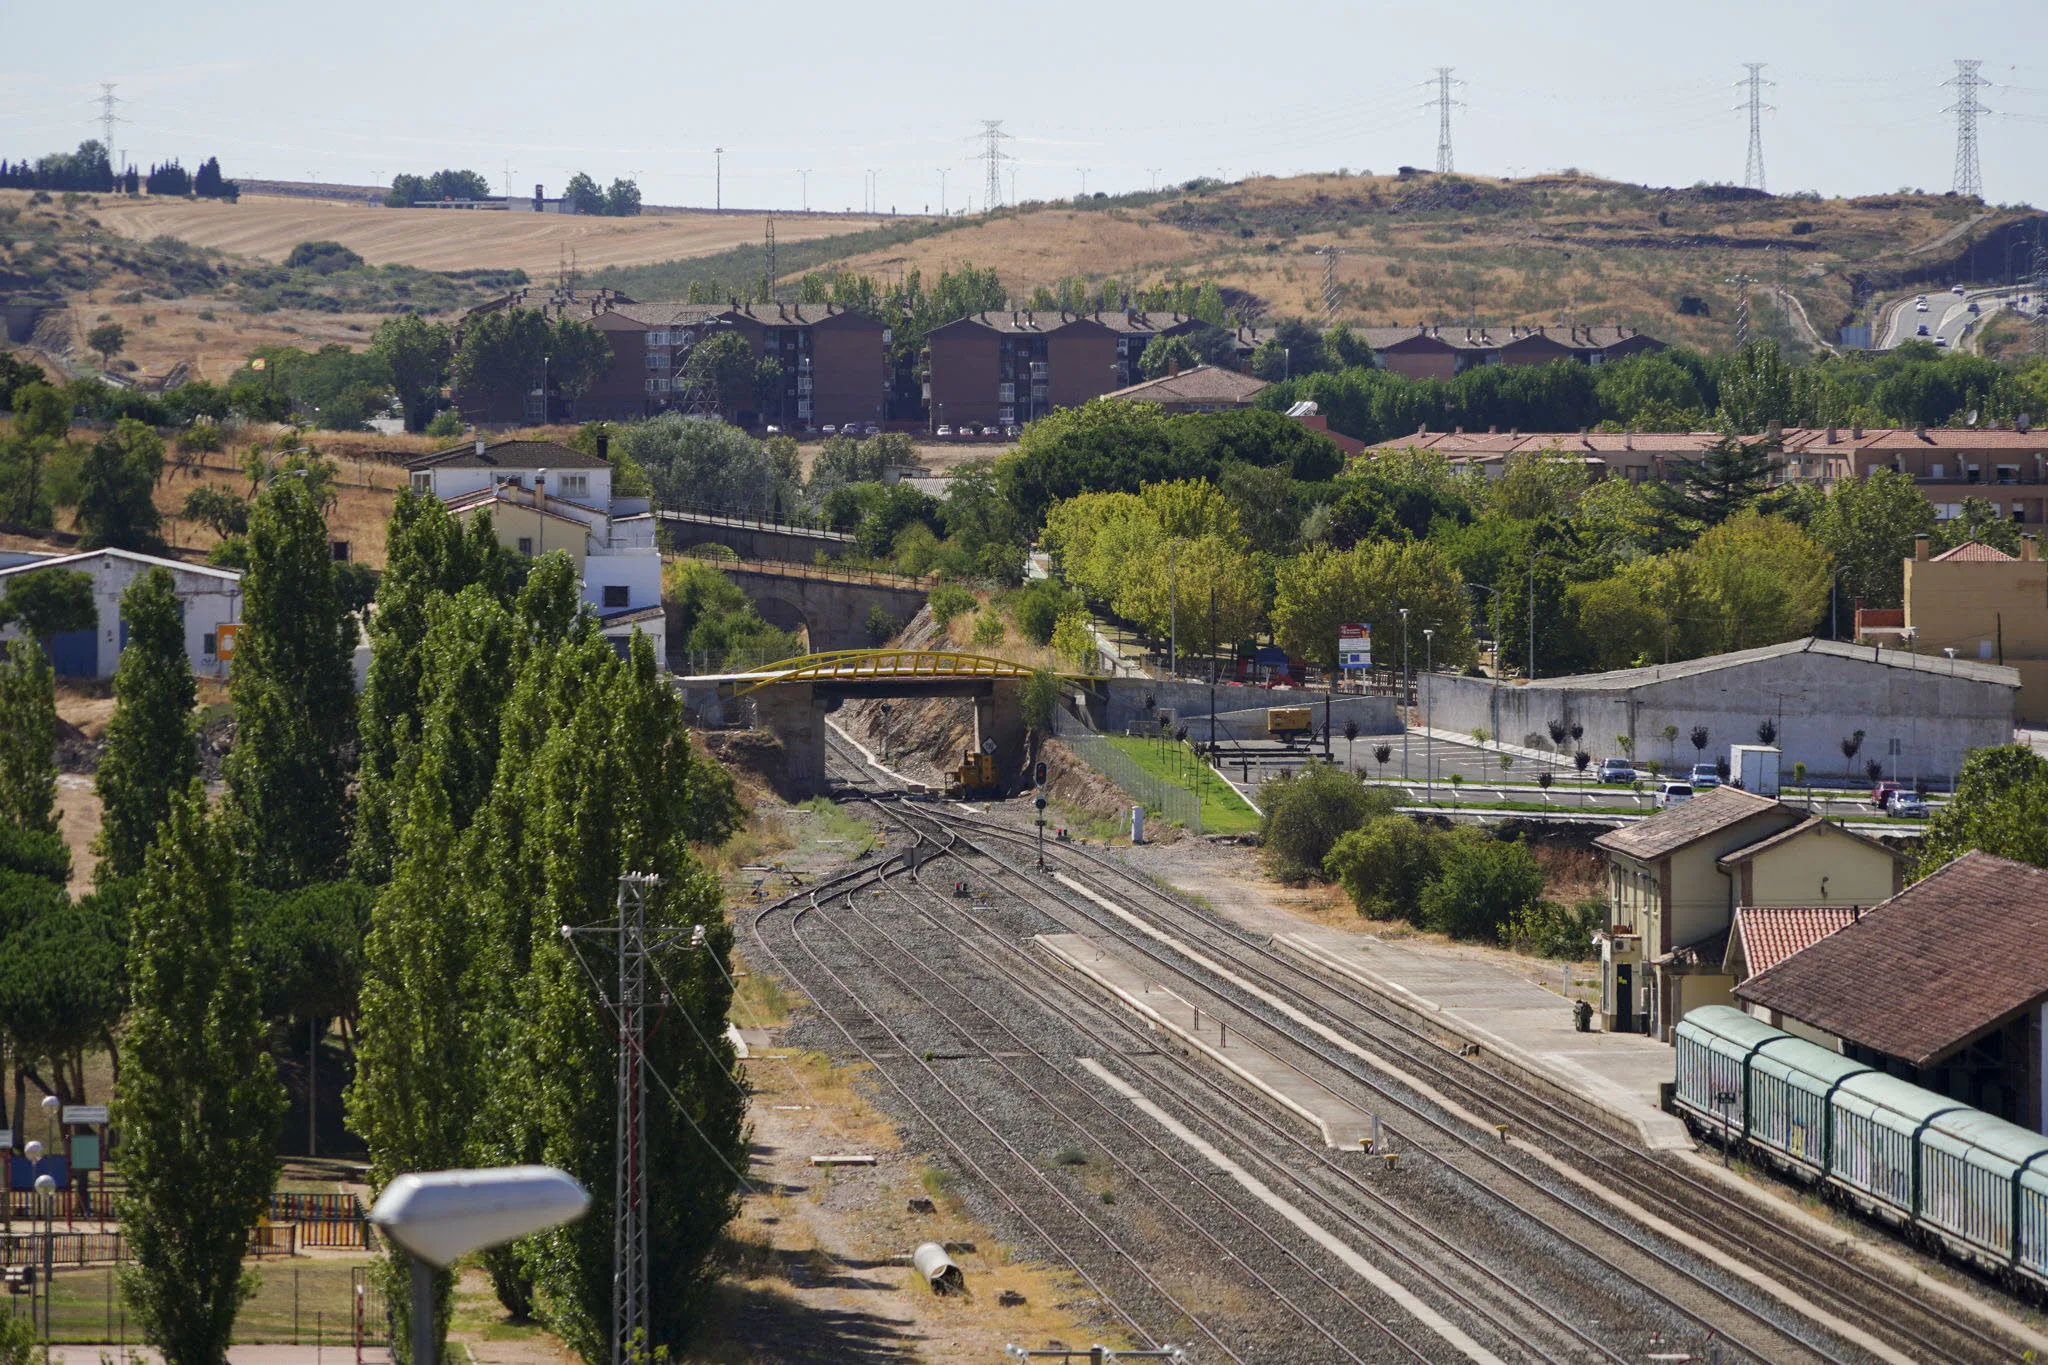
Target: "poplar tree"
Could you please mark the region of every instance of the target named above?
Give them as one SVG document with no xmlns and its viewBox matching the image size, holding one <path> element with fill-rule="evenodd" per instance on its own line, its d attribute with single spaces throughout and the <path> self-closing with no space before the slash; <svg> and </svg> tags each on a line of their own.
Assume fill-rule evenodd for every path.
<svg viewBox="0 0 2048 1365">
<path fill-rule="evenodd" d="M 236 929 L 233 896 L 236 854 L 222 819 L 208 817 L 205 790 L 196 779 L 172 804 L 162 836 L 152 845 L 133 915 L 129 954 L 130 1003 L 113 1118 L 123 1138 L 120 1217 L 133 1261 L 123 1272 L 125 1293 L 147 1341 L 172 1365 L 218 1365 L 225 1357 L 237 1313 L 252 1285 L 242 1268 L 250 1234 L 276 1183 L 275 1149 L 287 1101 L 266 1047 L 255 981 Z"/>
<path fill-rule="evenodd" d="M 248 568 L 243 579 L 243 618 L 230 685 L 238 725 L 236 741 L 224 765 L 227 793 L 224 807 L 248 882 L 265 889 L 286 890 L 339 876 L 348 845 L 345 755 L 353 735 L 355 716 L 352 659 L 357 637 L 355 622 L 340 606 L 323 516 L 305 480 L 286 477 L 275 480 L 251 508 Z"/>
<path fill-rule="evenodd" d="M 54 676 L 47 656 L 38 642 L 24 638 L 10 643 L 0 661 L 0 821 L 31 835 L 57 833 L 55 813 L 55 727 Z"/>
<path fill-rule="evenodd" d="M 96 883 L 141 873 L 147 849 L 168 814 L 173 795 L 182 791 L 198 773 L 194 680 L 185 648 L 183 619 L 171 574 L 159 566 L 134 581 L 122 596 L 121 612 L 130 634 L 114 679 L 115 710 L 107 726 L 105 748 L 94 782 L 105 812 L 96 850 L 102 858 L 95 872 Z"/>
</svg>

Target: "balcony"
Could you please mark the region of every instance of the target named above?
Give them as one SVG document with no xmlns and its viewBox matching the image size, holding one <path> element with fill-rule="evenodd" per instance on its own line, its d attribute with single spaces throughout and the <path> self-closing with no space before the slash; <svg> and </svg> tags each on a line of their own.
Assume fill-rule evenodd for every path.
<svg viewBox="0 0 2048 1365">
<path fill-rule="evenodd" d="M 1017 386 L 1013 383 L 1000 383 L 998 391 L 998 400 L 1002 403 L 1013 403 L 1015 399 Z"/>
<path fill-rule="evenodd" d="M 1035 361 L 1030 363 L 1029 368 L 1030 378 L 1035 381 L 1046 380 L 1049 376 L 1049 362 Z"/>
<path fill-rule="evenodd" d="M 797 380 L 796 391 L 799 395 L 810 395 L 814 390 L 814 379 L 800 372 L 800 376 Z"/>
</svg>

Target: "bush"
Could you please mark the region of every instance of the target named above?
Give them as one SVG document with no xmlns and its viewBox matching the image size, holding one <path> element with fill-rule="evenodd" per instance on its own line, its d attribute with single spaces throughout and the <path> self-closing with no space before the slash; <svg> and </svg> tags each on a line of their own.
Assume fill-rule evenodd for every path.
<svg viewBox="0 0 2048 1365">
<path fill-rule="evenodd" d="M 425 430 L 427 435 L 438 438 L 449 438 L 461 436 L 465 429 L 465 424 L 459 413 L 454 408 L 440 410 L 428 424 Z"/>
<path fill-rule="evenodd" d="M 1569 906 L 1553 901 L 1541 900 L 1525 910 L 1511 913 L 1504 935 L 1508 945 L 1521 952 L 1572 961 L 1584 960 L 1592 954 L 1592 935 L 1606 924 L 1608 903 L 1600 897 L 1586 897 Z"/>
<path fill-rule="evenodd" d="M 1269 868 L 1282 881 L 1298 885 L 1323 876 L 1326 859 L 1341 836 L 1373 819 L 1393 813 L 1394 797 L 1369 789 L 1359 777 L 1327 763 L 1311 762 L 1296 774 L 1285 775 L 1270 782 L 1262 789 L 1266 803 L 1261 835 Z"/>
<path fill-rule="evenodd" d="M 1050 640 L 1052 648 L 1075 669 L 1089 674 L 1094 671 L 1097 658 L 1097 648 L 1084 613 L 1077 608 L 1060 614 Z"/>
<path fill-rule="evenodd" d="M 1447 838 L 1441 852 L 1441 868 L 1420 896 L 1420 915 L 1423 926 L 1462 939 L 1498 940 L 1516 912 L 1526 913 L 1535 906 L 1545 883 L 1542 872 L 1526 846 L 1475 835 Z"/>
<path fill-rule="evenodd" d="M 1342 885 L 1360 914 L 1371 919 L 1417 918 L 1422 890 L 1437 873 L 1445 835 L 1405 815 L 1384 815 L 1341 835 L 1324 859 L 1325 875 Z"/>
<path fill-rule="evenodd" d="M 61 835 L 54 833 L 35 833 L 0 822 L 0 873 L 15 873 L 37 878 L 62 885 L 68 881 L 71 869 L 70 856 Z"/>
<path fill-rule="evenodd" d="M 939 585 L 929 595 L 928 604 L 935 620 L 943 626 L 962 613 L 974 609 L 978 603 L 975 595 L 968 589 L 960 585 L 948 583 Z"/>
<path fill-rule="evenodd" d="M 1001 644 L 1007 636 L 1007 629 L 999 616 L 993 612 L 984 612 L 977 618 L 973 629 L 972 640 L 976 646 L 993 646 Z"/>
<path fill-rule="evenodd" d="M 1032 644 L 1051 645 L 1054 631 L 1061 617 L 1080 606 L 1079 598 L 1062 584 L 1052 579 L 1039 579 L 1030 583 L 1017 594 L 1013 610 L 1020 631 Z"/>
<path fill-rule="evenodd" d="M 881 646 L 900 629 L 900 624 L 895 617 L 879 604 L 870 608 L 864 622 L 864 629 L 870 640 L 877 647 Z"/>
</svg>

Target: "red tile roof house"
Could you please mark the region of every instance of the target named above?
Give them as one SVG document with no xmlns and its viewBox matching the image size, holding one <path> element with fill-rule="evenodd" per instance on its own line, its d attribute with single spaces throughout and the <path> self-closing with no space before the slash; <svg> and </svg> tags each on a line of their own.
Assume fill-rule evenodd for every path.
<svg viewBox="0 0 2048 1365">
<path fill-rule="evenodd" d="M 2048 1023 L 2048 870 L 1973 850 L 1863 913 L 1850 924 L 1737 983 L 1732 994 L 1750 1013 L 1888 1073 L 2039 1132 L 2048 1132 L 2048 1088 L 2044 1088 L 2044 1037 Z"/>
</svg>

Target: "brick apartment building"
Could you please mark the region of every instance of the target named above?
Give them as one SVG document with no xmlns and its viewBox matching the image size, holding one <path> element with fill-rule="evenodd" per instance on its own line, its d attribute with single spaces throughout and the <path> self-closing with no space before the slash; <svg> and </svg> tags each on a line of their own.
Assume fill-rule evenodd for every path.
<svg viewBox="0 0 2048 1365">
<path fill-rule="evenodd" d="M 1511 325 L 1505 329 L 1418 325 L 1413 327 L 1370 327 L 1355 329 L 1372 348 L 1376 365 L 1409 379 L 1449 379 L 1471 368 L 1487 364 L 1538 365 L 1573 358 L 1593 365 L 1667 347 L 1665 343 L 1626 326 L 1567 325 L 1558 327 Z"/>
<path fill-rule="evenodd" d="M 1520 431 L 1469 433 L 1460 428 L 1449 431 L 1420 431 L 1365 447 L 1366 453 L 1412 449 L 1427 450 L 1444 455 L 1453 466 L 1477 468 L 1491 477 L 1500 477 L 1511 454 L 1541 454 L 1580 461 L 1597 477 L 1617 477 L 1633 482 L 1662 482 L 1674 477 L 1677 465 L 1695 460 L 1721 436 L 1713 431 L 1673 433 L 1623 432 L 1524 433 Z"/>
<path fill-rule="evenodd" d="M 2048 519 L 2048 431 L 1988 428 L 1867 427 L 1789 428 L 1782 433 L 1786 477 L 1830 486 L 1839 479 L 1865 479 L 1878 468 L 1890 468 L 1909 476 L 1943 521 L 1960 515 L 1965 498 L 1987 499 L 2005 519 L 2035 525 Z"/>
<path fill-rule="evenodd" d="M 638 302 L 609 289 L 561 293 L 527 288 L 485 305 L 466 316 L 515 307 L 537 309 L 553 318 L 586 321 L 604 336 L 613 350 L 613 362 L 587 391 L 570 399 L 552 386 L 544 397 L 536 374 L 534 387 L 515 401 L 458 392 L 457 403 L 467 419 L 487 423 L 552 421 L 630 420 L 687 407 L 682 374 L 692 348 L 709 334 L 728 329 L 747 339 L 757 357 L 774 359 L 782 365 L 781 386 L 756 409 L 740 413 L 742 423 L 799 426 L 879 422 L 887 387 L 886 330 L 881 322 L 830 304 L 691 304 L 668 301 Z"/>
</svg>

